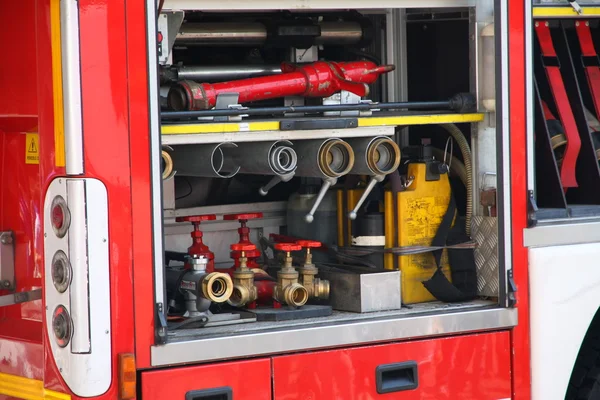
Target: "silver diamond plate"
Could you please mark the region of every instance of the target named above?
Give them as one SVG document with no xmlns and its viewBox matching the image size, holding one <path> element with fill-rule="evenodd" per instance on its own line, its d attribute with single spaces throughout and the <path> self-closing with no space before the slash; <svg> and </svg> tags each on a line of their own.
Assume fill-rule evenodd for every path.
<svg viewBox="0 0 600 400">
<path fill-rule="evenodd" d="M 482 296 L 497 297 L 499 292 L 499 277 L 498 246 L 498 221 L 496 217 L 474 216 L 472 222 L 472 238 L 479 244 L 475 251 L 475 259 L 478 275 L 478 293 Z"/>
</svg>

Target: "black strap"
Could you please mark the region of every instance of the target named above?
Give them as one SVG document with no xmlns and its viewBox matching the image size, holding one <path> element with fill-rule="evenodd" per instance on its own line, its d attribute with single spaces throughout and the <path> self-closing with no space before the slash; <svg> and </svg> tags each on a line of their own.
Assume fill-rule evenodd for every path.
<svg viewBox="0 0 600 400">
<path fill-rule="evenodd" d="M 452 284 L 443 273 L 441 265 L 441 260 L 443 249 L 432 251 L 433 256 L 436 264 L 436 271 L 430 280 L 422 282 L 425 287 L 436 299 L 446 302 L 457 302 L 471 300 L 477 296 L 477 275 L 474 254 L 474 250 L 456 249 L 447 248 L 451 268 Z M 452 189 L 451 189 L 449 205 L 431 245 L 435 247 L 444 246 L 450 241 L 456 243 L 468 241 L 468 237 L 457 229 L 452 230 L 452 223 L 455 217 L 456 211 L 456 205 Z"/>
</svg>

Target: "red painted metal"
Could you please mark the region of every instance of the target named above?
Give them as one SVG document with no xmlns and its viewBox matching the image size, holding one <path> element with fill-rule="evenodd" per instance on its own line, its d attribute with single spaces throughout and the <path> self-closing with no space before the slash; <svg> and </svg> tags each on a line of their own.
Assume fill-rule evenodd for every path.
<svg viewBox="0 0 600 400">
<path fill-rule="evenodd" d="M 224 220 L 239 220 L 241 227 L 237 229 L 240 237 L 239 244 L 252 244 L 249 238 L 250 229 L 246 225 L 249 219 L 259 219 L 263 217 L 263 213 L 257 212 L 259 213 L 250 213 L 228 214 L 223 217 Z M 255 249 L 247 252 L 246 250 L 247 264 L 248 268 L 260 268 L 260 267 L 256 260 L 261 255 L 260 251 Z M 230 252 L 230 256 L 234 261 L 234 266 L 235 268 L 239 267 L 240 252 L 235 250 Z"/>
<path fill-rule="evenodd" d="M 146 400 L 184 399 L 187 392 L 220 388 L 230 388 L 234 400 L 271 400 L 271 364 L 270 359 L 259 359 L 257 360 L 223 363 L 201 366 L 174 368 L 155 371 L 141 372 L 141 399 Z"/>
<path fill-rule="evenodd" d="M 188 249 L 188 255 L 197 255 L 205 257 L 209 260 L 206 268 L 207 272 L 214 272 L 214 254 L 202 241 L 203 234 L 200 230 L 200 223 L 204 221 L 216 220 L 216 215 L 212 214 L 207 215 L 189 216 L 176 218 L 176 222 L 192 222 L 194 229 L 191 233 L 192 240 L 192 244 Z M 186 268 L 191 268 L 187 263 L 186 264 Z"/>
<path fill-rule="evenodd" d="M 130 139 L 129 155 L 131 162 L 131 202 L 136 205 L 132 209 L 132 222 L 136 228 L 132 233 L 133 276 L 135 299 L 134 306 L 136 367 L 141 368 L 151 367 L 150 356 L 150 348 L 154 343 L 154 332 L 155 308 L 153 268 L 154 260 L 152 252 L 153 246 L 153 223 L 152 219 L 151 170 L 150 151 L 140 151 L 140 149 L 150 149 L 149 102 L 149 89 L 146 25 L 146 2 L 142 0 L 127 0 L 120 6 L 125 8 L 127 23 L 124 37 L 127 44 L 127 84 L 128 114 L 130 130 Z M 154 221 L 159 227 L 163 221 Z"/>
<path fill-rule="evenodd" d="M 509 93 L 510 161 L 511 208 L 510 213 L 512 228 L 512 264 L 514 280 L 518 290 L 516 294 L 519 317 L 518 325 L 511 331 L 512 369 L 512 400 L 529 400 L 531 396 L 531 374 L 529 325 L 528 254 L 523 242 L 523 231 L 527 226 L 527 188 L 527 157 L 526 120 L 534 117 L 527 114 L 526 97 L 526 39 L 525 26 L 532 22 L 525 18 L 525 2 L 518 0 L 508 0 L 508 17 Z"/>
<path fill-rule="evenodd" d="M 435 339 L 292 355 L 273 358 L 273 384 L 274 398 L 278 400 L 307 399 L 333 399 L 356 400 L 382 398 L 409 400 L 449 400 L 464 399 L 493 400 L 511 398 L 510 342 L 508 332 L 494 333 Z M 380 365 L 405 362 L 416 361 L 418 370 L 418 385 L 416 389 L 382 395 L 378 394 L 376 383 L 376 368 Z"/>
<path fill-rule="evenodd" d="M 224 93 L 236 93 L 240 95 L 238 101 L 242 103 L 291 96 L 318 97 L 328 97 L 340 91 L 345 90 L 360 96 L 366 96 L 369 92 L 368 84 L 375 82 L 380 75 L 393 70 L 395 66 L 387 65 L 380 66 L 368 61 L 342 63 L 328 62 L 317 62 L 301 66 L 292 65 L 287 63 L 282 64 L 282 74 L 273 76 L 266 76 L 213 84 L 205 83 L 201 84 L 191 81 L 182 81 L 170 91 L 168 99 L 170 108 L 177 110 L 206 110 L 215 106 L 218 95 Z"/>
<path fill-rule="evenodd" d="M 257 298 L 256 303 L 259 305 L 268 305 L 273 303 L 273 293 L 276 286 L 277 282 L 271 279 L 259 280 L 255 279 L 254 284 L 257 290 Z"/>
<path fill-rule="evenodd" d="M 560 67 L 552 65 L 545 65 L 545 69 L 553 96 L 564 130 L 567 142 L 560 170 L 562 184 L 565 191 L 569 188 L 578 186 L 576 175 L 576 165 L 581 145 L 581 141 L 571 106 L 570 105 L 560 70 Z M 541 53 L 545 57 L 557 59 L 550 31 L 547 21 L 536 21 L 535 28 L 540 45 Z"/>
</svg>

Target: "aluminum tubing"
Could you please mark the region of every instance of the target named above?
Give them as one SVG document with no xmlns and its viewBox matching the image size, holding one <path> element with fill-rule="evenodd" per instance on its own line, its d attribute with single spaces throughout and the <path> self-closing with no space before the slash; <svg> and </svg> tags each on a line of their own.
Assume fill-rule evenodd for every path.
<svg viewBox="0 0 600 400">
<path fill-rule="evenodd" d="M 350 172 L 354 164 L 354 152 L 348 143 L 338 138 L 331 138 L 323 140 L 305 140 L 296 142 L 294 148 L 298 156 L 298 165 L 295 176 L 306 177 L 312 177 L 325 179 L 332 178 L 337 178 Z"/>
<path fill-rule="evenodd" d="M 291 142 L 286 140 L 281 140 L 273 142 L 265 142 L 243 143 L 236 147 L 223 148 L 225 164 L 222 169 L 225 171 L 232 171 L 238 168 L 240 173 L 264 175 L 272 175 L 281 176 L 290 174 L 296 170 L 298 158 Z"/>
<path fill-rule="evenodd" d="M 222 178 L 231 178 L 239 172 L 240 166 L 233 168 L 229 171 L 224 171 L 225 160 L 224 149 L 237 147 L 238 144 L 227 142 L 216 144 L 211 144 L 178 146 L 173 150 L 166 150 L 169 154 L 173 162 L 173 174 L 183 176 Z"/>
<path fill-rule="evenodd" d="M 261 45 L 268 41 L 269 34 L 266 26 L 261 23 L 252 22 L 248 23 L 224 22 L 205 22 L 203 23 L 186 23 L 182 25 L 176 37 L 175 45 L 229 46 L 250 46 Z M 337 44 L 341 45 L 355 44 L 360 42 L 364 37 L 363 28 L 360 23 L 351 21 L 343 22 L 320 22 L 321 35 L 315 38 L 315 45 Z"/>
<path fill-rule="evenodd" d="M 398 145 L 390 138 L 386 136 L 379 136 L 375 137 L 353 138 L 347 140 L 357 156 L 353 167 L 349 174 L 362 175 L 386 175 L 392 173 L 399 167 L 401 159 L 401 151 Z"/>
<path fill-rule="evenodd" d="M 236 80 L 259 76 L 274 75 L 281 74 L 281 65 L 221 65 L 219 66 L 182 66 L 174 67 L 176 74 L 177 80 L 192 80 L 202 82 L 212 82 Z"/>
</svg>

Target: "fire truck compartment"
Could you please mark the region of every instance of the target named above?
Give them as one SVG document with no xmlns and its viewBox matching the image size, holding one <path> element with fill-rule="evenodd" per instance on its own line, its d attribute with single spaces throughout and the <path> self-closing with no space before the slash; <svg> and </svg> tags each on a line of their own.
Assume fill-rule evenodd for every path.
<svg viewBox="0 0 600 400">
<path fill-rule="evenodd" d="M 494 45 L 504 32 L 492 5 L 430 2 L 403 2 L 408 8 L 305 8 L 293 5 L 284 10 L 228 1 L 226 10 L 189 1 L 165 0 L 157 18 L 158 48 L 154 73 L 160 83 L 155 89 L 161 135 L 154 149 L 154 192 L 162 200 L 155 205 L 155 252 L 156 343 L 151 350 L 153 366 L 242 358 L 506 328 L 518 323 L 510 271 L 510 194 L 497 185 L 508 172 L 508 132 L 503 124 L 502 75 L 493 59 L 502 50 Z M 508 387 L 498 385 L 498 397 L 510 396 Z M 285 357 L 273 361 L 285 370 Z"/>
</svg>

